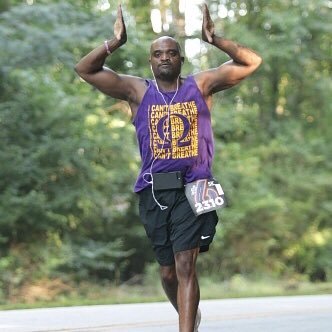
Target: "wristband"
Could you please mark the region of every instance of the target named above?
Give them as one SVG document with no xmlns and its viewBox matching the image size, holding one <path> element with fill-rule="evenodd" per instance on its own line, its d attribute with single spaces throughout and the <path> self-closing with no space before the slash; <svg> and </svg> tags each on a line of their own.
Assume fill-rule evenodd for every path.
<svg viewBox="0 0 332 332">
<path fill-rule="evenodd" d="M 112 53 L 109 48 L 109 46 L 107 40 L 105 40 L 104 43 L 107 54 L 110 55 Z"/>
</svg>

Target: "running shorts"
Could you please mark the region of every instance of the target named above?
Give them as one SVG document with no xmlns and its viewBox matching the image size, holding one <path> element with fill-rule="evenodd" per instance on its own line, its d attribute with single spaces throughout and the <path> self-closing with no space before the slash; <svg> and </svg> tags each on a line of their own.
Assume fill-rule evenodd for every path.
<svg viewBox="0 0 332 332">
<path fill-rule="evenodd" d="M 200 247 L 200 252 L 208 251 L 216 231 L 216 227 L 218 220 L 216 211 L 212 211 L 196 217 L 190 206 L 183 189 L 175 189 L 155 191 L 155 199 L 162 205 L 167 206 L 167 209 L 161 210 L 159 206 L 153 197 L 151 187 L 148 187 L 139 192 L 139 213 L 147 235 L 151 242 L 157 260 L 160 265 L 165 266 L 173 265 L 175 261 L 174 256 L 175 252 L 183 251 Z"/>
</svg>

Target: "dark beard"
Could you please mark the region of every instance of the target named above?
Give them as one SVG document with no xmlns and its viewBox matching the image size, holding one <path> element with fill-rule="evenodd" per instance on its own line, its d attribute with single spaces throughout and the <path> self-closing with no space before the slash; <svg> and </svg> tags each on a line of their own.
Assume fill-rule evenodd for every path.
<svg viewBox="0 0 332 332">
<path fill-rule="evenodd" d="M 180 74 L 180 72 L 178 72 L 178 73 L 173 70 L 174 69 L 170 67 L 168 68 L 161 68 L 161 71 L 159 67 L 159 73 L 157 77 L 161 80 L 164 81 L 172 81 L 176 79 L 177 79 Z"/>
</svg>

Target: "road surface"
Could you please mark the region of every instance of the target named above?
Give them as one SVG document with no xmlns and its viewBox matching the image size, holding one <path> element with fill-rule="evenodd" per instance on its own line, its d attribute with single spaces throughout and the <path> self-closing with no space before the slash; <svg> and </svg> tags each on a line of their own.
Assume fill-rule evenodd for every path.
<svg viewBox="0 0 332 332">
<path fill-rule="evenodd" d="M 319 332 L 332 332 L 332 295 L 315 295 L 312 296 L 272 297 L 237 299 L 211 300 L 201 301 L 200 306 L 202 313 L 202 321 L 199 331 L 204 332 Z M 0 332 L 123 332 L 177 332 L 177 316 L 170 303 L 160 303 L 108 305 L 55 308 L 0 311 Z"/>
</svg>

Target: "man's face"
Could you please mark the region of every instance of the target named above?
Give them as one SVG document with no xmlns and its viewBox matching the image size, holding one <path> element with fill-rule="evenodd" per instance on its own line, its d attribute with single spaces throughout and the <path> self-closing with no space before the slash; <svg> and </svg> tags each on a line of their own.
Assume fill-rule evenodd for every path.
<svg viewBox="0 0 332 332">
<path fill-rule="evenodd" d="M 150 51 L 150 63 L 155 77 L 161 80 L 167 81 L 171 81 L 177 78 L 180 74 L 181 70 L 182 60 L 179 48 L 175 40 L 169 37 L 161 37 L 152 43 Z"/>
</svg>

